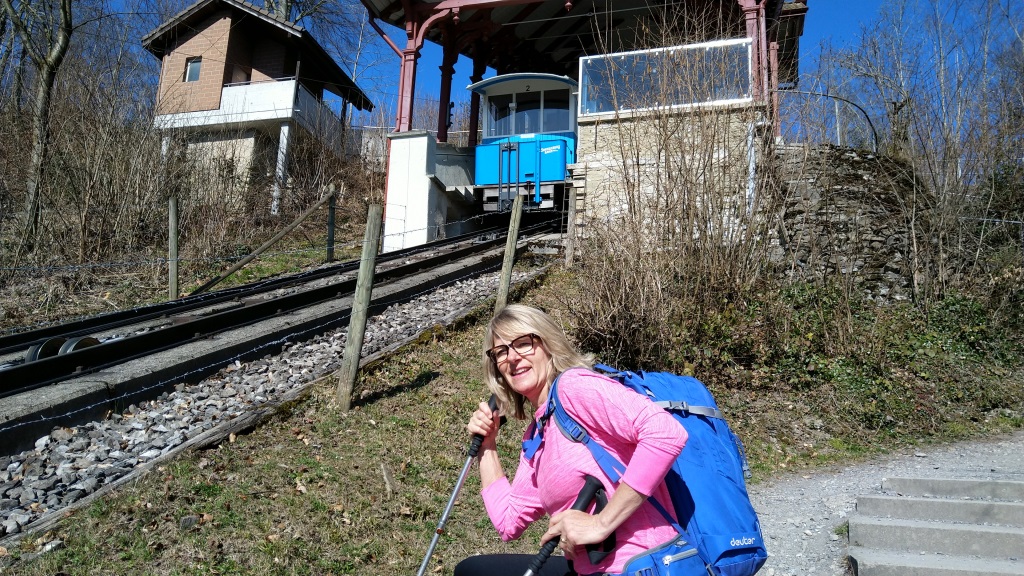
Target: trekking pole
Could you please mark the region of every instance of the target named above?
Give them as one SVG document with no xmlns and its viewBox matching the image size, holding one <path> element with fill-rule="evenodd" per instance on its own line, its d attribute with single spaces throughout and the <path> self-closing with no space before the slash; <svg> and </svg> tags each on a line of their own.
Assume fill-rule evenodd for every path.
<svg viewBox="0 0 1024 576">
<path fill-rule="evenodd" d="M 484 439 L 481 434 L 474 434 L 469 449 L 468 455 L 447 505 L 435 530 L 434 535 L 416 576 L 423 576 L 433 552 L 443 532 L 449 516 L 455 504 L 458 495 L 470 471 L 472 462 L 477 455 Z M 487 404 L 492 412 L 497 409 L 497 397 L 492 394 Z"/>
<path fill-rule="evenodd" d="M 600 480 L 590 475 L 586 475 L 585 479 L 585 483 L 571 509 L 581 511 L 585 511 L 597 494 L 597 493 L 603 486 Z M 555 537 L 544 543 L 540 551 L 530 564 L 523 576 L 535 576 L 559 544 L 560 537 Z"/>
</svg>

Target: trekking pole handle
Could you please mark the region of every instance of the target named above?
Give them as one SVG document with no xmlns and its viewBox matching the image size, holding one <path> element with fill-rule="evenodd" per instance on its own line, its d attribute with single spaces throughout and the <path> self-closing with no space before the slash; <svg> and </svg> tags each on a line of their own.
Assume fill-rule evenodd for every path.
<svg viewBox="0 0 1024 576">
<path fill-rule="evenodd" d="M 595 498 L 597 493 L 603 486 L 600 480 L 595 477 L 590 475 L 585 475 L 585 483 L 571 509 L 579 511 L 585 511 L 586 509 Z M 560 537 L 555 537 L 544 543 L 539 553 L 528 566 L 528 570 L 524 574 L 524 576 L 533 576 L 539 573 L 540 569 L 557 547 L 560 541 Z"/>
<path fill-rule="evenodd" d="M 469 450 L 468 455 L 471 458 L 476 457 L 484 439 L 482 435 L 478 434 L 474 434 Z M 497 402 L 498 400 L 495 394 L 492 394 L 488 402 L 488 406 L 493 413 L 497 408 Z"/>
</svg>

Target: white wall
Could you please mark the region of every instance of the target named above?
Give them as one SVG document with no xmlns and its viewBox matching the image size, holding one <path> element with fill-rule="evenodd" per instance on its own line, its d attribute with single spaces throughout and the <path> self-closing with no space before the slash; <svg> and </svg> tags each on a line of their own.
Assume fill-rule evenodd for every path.
<svg viewBox="0 0 1024 576">
<path fill-rule="evenodd" d="M 443 229 L 448 209 L 448 198 L 432 182 L 430 176 L 435 169 L 435 156 L 436 142 L 433 136 L 425 131 L 411 131 L 388 134 L 390 150 L 386 192 L 383 251 L 387 252 L 420 245 L 437 238 L 439 225 Z"/>
</svg>

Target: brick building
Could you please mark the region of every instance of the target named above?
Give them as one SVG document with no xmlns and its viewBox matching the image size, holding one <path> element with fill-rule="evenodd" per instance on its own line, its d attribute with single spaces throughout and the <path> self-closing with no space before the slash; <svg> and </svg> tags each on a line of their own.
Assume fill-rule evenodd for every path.
<svg viewBox="0 0 1024 576">
<path fill-rule="evenodd" d="M 248 184 L 254 174 L 271 174 L 271 212 L 276 214 L 286 178 L 293 130 L 304 130 L 339 155 L 344 154 L 345 126 L 338 114 L 323 102 L 326 91 L 361 110 L 372 110 L 371 101 L 310 34 L 296 23 L 280 20 L 266 10 L 239 0 L 199 0 L 142 38 L 143 47 L 162 60 L 154 122 L 165 134 L 165 151 L 174 139 L 185 142 L 190 155 L 206 160 L 216 175 Z"/>
</svg>

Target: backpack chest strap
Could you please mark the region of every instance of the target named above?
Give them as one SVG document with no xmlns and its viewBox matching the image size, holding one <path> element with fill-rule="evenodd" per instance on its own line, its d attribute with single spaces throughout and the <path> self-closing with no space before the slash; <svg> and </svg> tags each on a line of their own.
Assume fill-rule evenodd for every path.
<svg viewBox="0 0 1024 576">
<path fill-rule="evenodd" d="M 666 401 L 654 401 L 655 404 L 667 410 L 686 413 L 724 420 L 724 414 L 719 410 L 715 408 L 706 406 L 697 406 L 691 405 L 684 401 L 668 400 Z"/>
</svg>

